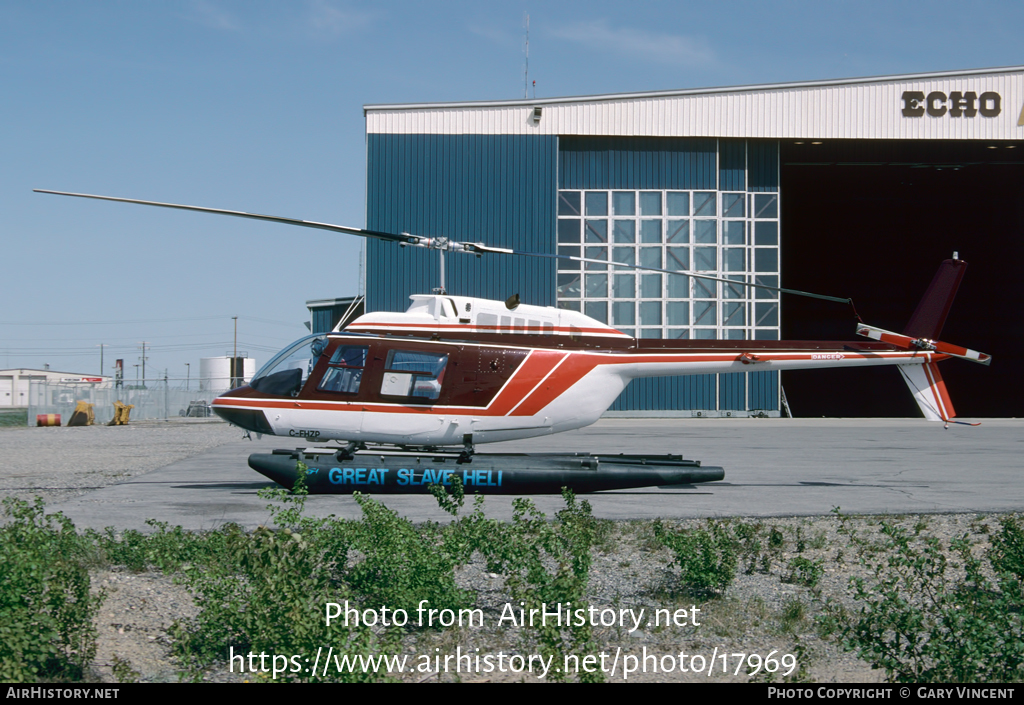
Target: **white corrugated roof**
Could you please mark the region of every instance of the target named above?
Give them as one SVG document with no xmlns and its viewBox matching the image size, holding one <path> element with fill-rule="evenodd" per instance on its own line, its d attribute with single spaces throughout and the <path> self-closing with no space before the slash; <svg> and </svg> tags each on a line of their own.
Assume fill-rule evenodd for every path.
<svg viewBox="0 0 1024 705">
<path fill-rule="evenodd" d="M 963 139 L 1024 140 L 1024 66 L 998 68 L 774 84 L 523 100 L 404 104 L 364 106 L 368 133 L 411 134 L 536 134 L 567 135 L 735 137 L 815 139 Z M 909 93 L 920 96 L 914 106 L 927 105 L 933 109 L 920 116 L 904 115 Z M 976 114 L 954 116 L 952 93 L 961 93 L 962 107 L 973 107 Z M 541 108 L 540 121 L 533 120 L 535 108 Z M 986 96 L 984 111 L 980 110 L 982 96 Z"/>
</svg>

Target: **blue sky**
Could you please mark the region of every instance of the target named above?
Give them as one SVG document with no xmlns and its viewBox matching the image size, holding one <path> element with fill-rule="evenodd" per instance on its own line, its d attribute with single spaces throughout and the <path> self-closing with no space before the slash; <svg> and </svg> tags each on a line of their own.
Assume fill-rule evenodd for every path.
<svg viewBox="0 0 1024 705">
<path fill-rule="evenodd" d="M 239 346 L 262 364 L 277 349 L 305 333 L 306 300 L 356 294 L 360 248 L 356 238 L 244 220 L 33 194 L 34 187 L 202 205 L 361 226 L 364 221 L 364 104 L 523 98 L 525 14 L 530 14 L 530 76 L 540 97 L 751 84 L 1020 65 L 1024 4 L 1016 2 L 550 2 L 344 2 L 340 0 L 182 0 L 175 2 L 0 0 L 0 368 L 19 366 L 97 373 L 104 343 L 107 374 L 117 356 L 124 359 L 129 378 L 147 341 L 147 372 L 197 375 L 199 358 L 224 354 L 232 348 L 232 316 L 239 316 Z"/>
</svg>

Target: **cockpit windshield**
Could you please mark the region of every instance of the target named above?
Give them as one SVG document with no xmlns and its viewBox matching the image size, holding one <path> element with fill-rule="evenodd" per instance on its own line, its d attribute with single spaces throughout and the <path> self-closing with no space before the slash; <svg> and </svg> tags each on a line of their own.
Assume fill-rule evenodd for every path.
<svg viewBox="0 0 1024 705">
<path fill-rule="evenodd" d="M 328 343 L 326 335 L 311 335 L 297 341 L 283 350 L 258 371 L 250 383 L 250 387 L 264 393 L 278 395 L 296 395 L 302 387 Z"/>
</svg>

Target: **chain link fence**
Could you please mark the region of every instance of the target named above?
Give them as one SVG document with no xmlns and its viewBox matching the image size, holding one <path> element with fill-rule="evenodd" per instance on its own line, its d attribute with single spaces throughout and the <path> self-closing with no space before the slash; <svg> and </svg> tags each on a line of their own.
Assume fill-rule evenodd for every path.
<svg viewBox="0 0 1024 705">
<path fill-rule="evenodd" d="M 130 413 L 130 420 L 163 420 L 182 417 L 203 418 L 214 416 L 210 408 L 212 400 L 227 389 L 199 390 L 198 380 L 158 378 L 117 386 L 113 383 L 103 384 L 60 383 L 37 380 L 30 381 L 27 425 L 35 426 L 37 414 L 61 414 L 61 425 L 66 425 L 80 400 L 92 404 L 96 424 L 105 424 L 113 419 L 115 411 L 114 401 L 134 406 Z"/>
</svg>

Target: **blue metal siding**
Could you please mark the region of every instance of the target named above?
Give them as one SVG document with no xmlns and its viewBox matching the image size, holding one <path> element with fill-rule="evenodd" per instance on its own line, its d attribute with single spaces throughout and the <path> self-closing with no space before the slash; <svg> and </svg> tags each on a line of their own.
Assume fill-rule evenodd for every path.
<svg viewBox="0 0 1024 705">
<path fill-rule="evenodd" d="M 764 371 L 747 373 L 749 377 L 748 396 L 748 409 L 752 411 L 759 410 L 779 410 L 779 372 Z"/>
<path fill-rule="evenodd" d="M 745 140 L 727 139 L 718 140 L 719 148 L 719 189 L 723 191 L 746 191 L 746 166 L 747 152 Z"/>
<path fill-rule="evenodd" d="M 332 314 L 333 308 L 314 309 L 312 312 L 312 333 L 321 333 L 330 332 L 333 326 L 332 321 Z"/>
<path fill-rule="evenodd" d="M 555 253 L 557 189 L 705 189 L 777 191 L 779 170 L 777 141 L 688 138 L 627 138 L 490 135 L 406 135 L 368 134 L 367 139 L 367 228 L 476 241 L 526 252 Z M 778 408 L 778 373 L 766 372 L 722 376 L 720 381 L 713 375 L 643 379 L 632 382 L 611 408 L 615 410 L 739 410 L 744 408 L 773 410 Z M 446 258 L 447 290 L 456 294 L 502 299 L 517 292 L 530 304 L 555 305 L 555 261 L 541 258 L 489 256 L 481 258 L 449 253 Z M 405 310 L 410 294 L 427 293 L 439 284 L 439 253 L 370 240 L 367 245 L 367 310 Z"/>
<path fill-rule="evenodd" d="M 714 375 L 698 375 L 700 376 L 643 378 L 632 381 L 609 410 L 615 411 L 638 410 L 649 411 L 705 409 L 715 409 L 716 380 Z"/>
<path fill-rule="evenodd" d="M 657 138 L 561 137 L 559 145 L 559 188 L 567 189 L 715 189 L 717 184 L 717 140 L 708 138 Z"/>
<path fill-rule="evenodd" d="M 524 251 L 554 254 L 555 248 L 557 138 L 552 136 L 482 135 L 408 135 L 368 134 L 367 139 L 367 229 L 391 232 L 407 232 L 489 244 Z M 524 302 L 536 305 L 555 305 L 556 281 L 554 259 L 492 255 L 479 258 L 451 252 L 445 256 L 446 282 L 449 293 L 503 300 L 517 291 Z M 370 240 L 367 245 L 367 310 L 405 310 L 410 294 L 428 293 L 440 283 L 438 252 Z"/>
<path fill-rule="evenodd" d="M 748 190 L 759 192 L 778 192 L 780 167 L 779 158 L 779 143 L 775 140 L 748 140 Z"/>
<path fill-rule="evenodd" d="M 719 374 L 719 404 L 718 409 L 723 411 L 732 410 L 746 410 L 746 373 Z"/>
</svg>

